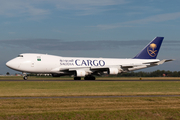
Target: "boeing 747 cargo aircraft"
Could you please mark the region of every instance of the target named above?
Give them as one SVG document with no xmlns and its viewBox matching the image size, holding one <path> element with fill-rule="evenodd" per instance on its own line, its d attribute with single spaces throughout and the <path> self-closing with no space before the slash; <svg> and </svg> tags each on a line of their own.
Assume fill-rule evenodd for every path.
<svg viewBox="0 0 180 120">
<path fill-rule="evenodd" d="M 172 61 L 172 59 L 166 60 L 167 59 L 162 60 L 156 59 L 157 56 L 162 42 L 164 38 L 165 37 L 157 37 L 151 41 L 147 46 L 143 48 L 141 52 L 137 54 L 134 58 L 129 59 L 125 59 L 103 58 L 94 58 L 72 57 L 64 57 L 51 55 L 43 54 L 37 54 L 27 53 L 21 54 L 17 57 L 7 62 L 6 64 L 9 68 L 22 72 L 24 76 L 23 77 L 25 81 L 28 78 L 26 73 L 37 73 L 48 74 L 52 74 L 53 77 L 59 77 L 65 75 L 69 75 L 74 76 L 74 80 L 81 80 L 81 77 L 84 77 L 84 80 L 95 80 L 95 76 L 98 75 L 108 74 L 111 75 L 116 75 L 122 73 L 141 69 L 159 65 L 164 63 L 165 62 Z"/>
</svg>

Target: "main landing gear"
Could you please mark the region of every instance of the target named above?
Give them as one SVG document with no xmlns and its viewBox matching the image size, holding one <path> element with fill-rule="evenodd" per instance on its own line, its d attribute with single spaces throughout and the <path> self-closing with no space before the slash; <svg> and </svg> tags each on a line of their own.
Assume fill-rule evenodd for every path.
<svg viewBox="0 0 180 120">
<path fill-rule="evenodd" d="M 85 75 L 84 80 L 95 80 L 95 78 L 96 77 L 92 76 L 88 75 L 90 76 L 86 76 Z"/>
<path fill-rule="evenodd" d="M 74 80 L 81 80 L 81 77 L 74 77 Z"/>
<path fill-rule="evenodd" d="M 95 78 L 96 77 L 92 76 L 88 75 L 90 76 L 86 76 L 85 75 L 84 80 L 95 80 Z M 74 77 L 74 80 L 81 80 L 81 77 Z"/>
</svg>

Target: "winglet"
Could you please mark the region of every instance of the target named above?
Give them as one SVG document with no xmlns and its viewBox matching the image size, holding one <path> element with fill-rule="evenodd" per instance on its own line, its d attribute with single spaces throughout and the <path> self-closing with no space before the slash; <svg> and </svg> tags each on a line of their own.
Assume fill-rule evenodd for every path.
<svg viewBox="0 0 180 120">
<path fill-rule="evenodd" d="M 143 49 L 142 50 L 140 53 L 136 55 L 133 59 L 156 59 L 157 56 L 161 45 L 164 38 L 165 37 L 157 37 L 155 38 Z"/>
</svg>

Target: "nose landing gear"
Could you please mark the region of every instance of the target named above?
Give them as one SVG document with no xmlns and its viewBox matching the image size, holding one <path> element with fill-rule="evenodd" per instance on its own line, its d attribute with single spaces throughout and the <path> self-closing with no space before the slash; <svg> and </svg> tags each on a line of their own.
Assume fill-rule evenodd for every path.
<svg viewBox="0 0 180 120">
<path fill-rule="evenodd" d="M 26 76 L 24 76 L 23 79 L 26 80 L 29 78 Z"/>
<path fill-rule="evenodd" d="M 86 77 L 85 75 L 84 80 L 93 80 L 97 79 L 93 76 L 89 75 L 87 76 Z M 74 77 L 74 80 L 81 80 L 81 77 Z"/>
<path fill-rule="evenodd" d="M 86 76 L 85 75 L 84 80 L 95 80 L 95 77 L 90 75 Z"/>
<path fill-rule="evenodd" d="M 23 73 L 23 79 L 26 80 L 28 79 L 28 77 L 26 73 Z"/>
</svg>

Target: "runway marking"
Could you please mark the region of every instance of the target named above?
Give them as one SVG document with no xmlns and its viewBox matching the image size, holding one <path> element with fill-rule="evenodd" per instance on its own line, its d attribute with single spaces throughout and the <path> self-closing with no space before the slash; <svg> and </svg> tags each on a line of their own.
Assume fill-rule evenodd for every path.
<svg viewBox="0 0 180 120">
<path fill-rule="evenodd" d="M 41 96 L 37 97 L 39 96 L 35 97 L 0 97 L 0 99 L 51 99 L 66 98 L 132 98 L 137 97 L 135 98 L 140 97 L 180 97 L 180 95 L 126 95 L 128 96 L 124 95 L 122 96 L 53 96 L 55 97 L 51 96 Z"/>
</svg>

